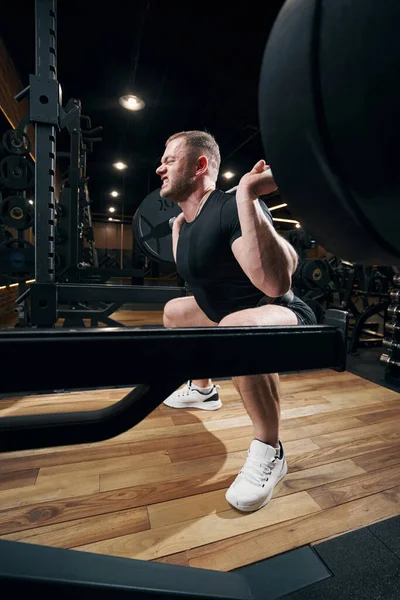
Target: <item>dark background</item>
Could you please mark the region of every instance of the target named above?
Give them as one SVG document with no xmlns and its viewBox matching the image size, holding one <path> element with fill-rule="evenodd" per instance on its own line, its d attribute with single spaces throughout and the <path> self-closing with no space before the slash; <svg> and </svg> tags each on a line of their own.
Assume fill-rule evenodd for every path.
<svg viewBox="0 0 400 600">
<path fill-rule="evenodd" d="M 64 108 L 71 97 L 82 101 L 82 113 L 90 116 L 93 128 L 101 124 L 103 141 L 95 145 L 94 150 L 88 157 L 87 170 L 93 213 L 106 213 L 110 204 L 116 207 L 116 215 L 131 216 L 145 196 L 161 184 L 155 174 L 167 137 L 178 131 L 190 129 L 206 129 L 216 136 L 222 155 L 221 172 L 232 170 L 237 176 L 228 181 L 221 177 L 217 184 L 223 190 L 238 184 L 240 177 L 260 158 L 268 159 L 263 150 L 259 128 L 258 105 L 258 89 L 261 63 L 269 33 L 283 2 L 276 1 L 228 4 L 203 0 L 199 3 L 155 0 L 140 0 L 104 2 L 58 0 L 57 78 L 62 88 L 62 103 Z M 15 1 L 3 3 L 0 34 L 13 60 L 23 86 L 27 85 L 29 74 L 35 72 L 35 0 Z M 133 112 L 124 109 L 117 103 L 120 96 L 128 93 L 139 95 L 146 105 L 143 111 Z M 111 164 L 118 160 L 125 161 L 130 167 L 124 172 L 116 171 Z M 295 218 L 286 207 L 274 213 L 274 217 Z M 111 199 L 109 193 L 113 188 L 121 193 L 118 199 Z M 57 141 L 59 150 L 64 150 L 63 139 L 62 134 Z M 274 197 L 274 205 L 282 200 Z"/>
</svg>

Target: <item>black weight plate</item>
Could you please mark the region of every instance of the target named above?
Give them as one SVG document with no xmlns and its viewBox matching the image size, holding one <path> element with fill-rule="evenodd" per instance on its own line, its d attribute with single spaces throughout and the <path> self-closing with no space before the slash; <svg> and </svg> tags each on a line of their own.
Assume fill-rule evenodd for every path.
<svg viewBox="0 0 400 600">
<path fill-rule="evenodd" d="M 31 144 L 29 138 L 26 133 L 18 129 L 10 129 L 5 132 L 2 139 L 4 148 L 8 153 L 18 155 L 28 155 L 31 150 Z"/>
<path fill-rule="evenodd" d="M 316 259 L 309 259 L 302 262 L 300 275 L 303 286 L 309 289 L 313 289 L 317 288 L 324 289 L 329 285 L 330 277 L 328 268 L 324 261 Z"/>
<path fill-rule="evenodd" d="M 135 240 L 145 255 L 151 259 L 161 263 L 169 263 L 174 262 L 172 247 L 172 231 L 169 222 L 170 219 L 177 216 L 181 211 L 178 205 L 160 196 L 159 189 L 156 189 L 147 196 L 140 205 L 135 214 L 133 221 L 133 229 Z"/>
<path fill-rule="evenodd" d="M 19 196 L 11 196 L 4 200 L 1 207 L 0 219 L 4 225 L 17 230 L 26 230 L 33 226 L 34 212 L 32 205 L 30 205 L 27 199 Z"/>
<path fill-rule="evenodd" d="M 399 212 L 400 180 L 396 149 L 400 146 L 400 79 L 399 75 L 400 53 L 399 35 L 400 5 L 399 0 L 387 0 L 380 11 L 375 0 L 334 0 L 299 0 L 285 2 L 269 35 L 261 67 L 259 97 L 259 120 L 266 160 L 270 165 L 281 194 L 290 207 L 290 212 L 322 247 L 343 259 L 362 264 L 394 265 L 400 262 Z"/>
<path fill-rule="evenodd" d="M 14 276 L 24 277 L 35 274 L 35 246 L 26 240 L 13 239 L 0 244 L 0 267 L 2 268 L 3 274 Z"/>
<path fill-rule="evenodd" d="M 23 190 L 27 189 L 33 186 L 34 182 L 34 169 L 31 163 L 22 156 L 12 155 L 4 158 L 0 163 L 0 182 L 6 187 L 10 189 Z"/>
</svg>

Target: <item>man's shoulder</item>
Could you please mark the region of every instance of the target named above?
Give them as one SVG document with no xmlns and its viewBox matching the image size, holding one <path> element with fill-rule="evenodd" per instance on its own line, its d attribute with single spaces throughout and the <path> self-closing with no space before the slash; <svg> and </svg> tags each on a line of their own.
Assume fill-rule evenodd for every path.
<svg viewBox="0 0 400 600">
<path fill-rule="evenodd" d="M 236 202 L 236 190 L 232 191 L 224 191 L 217 188 L 214 192 L 214 197 L 216 202 L 222 208 L 226 203 L 230 204 Z"/>
</svg>

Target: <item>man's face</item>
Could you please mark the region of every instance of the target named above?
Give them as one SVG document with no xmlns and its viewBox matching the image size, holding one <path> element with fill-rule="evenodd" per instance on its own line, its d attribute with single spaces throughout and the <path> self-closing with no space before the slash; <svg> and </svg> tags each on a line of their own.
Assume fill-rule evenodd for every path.
<svg viewBox="0 0 400 600">
<path fill-rule="evenodd" d="M 196 161 L 191 155 L 184 138 L 177 138 L 169 143 L 166 148 L 161 160 L 161 165 L 157 168 L 156 173 L 161 177 L 162 183 L 160 194 L 162 197 L 167 198 L 175 202 L 179 202 L 190 194 L 193 190 L 195 181 Z"/>
</svg>

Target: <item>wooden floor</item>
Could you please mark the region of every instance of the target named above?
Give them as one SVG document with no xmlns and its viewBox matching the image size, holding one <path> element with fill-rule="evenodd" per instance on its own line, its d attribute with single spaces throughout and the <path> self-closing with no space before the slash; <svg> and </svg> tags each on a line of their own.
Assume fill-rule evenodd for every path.
<svg viewBox="0 0 400 600">
<path fill-rule="evenodd" d="M 256 513 L 239 513 L 226 502 L 225 493 L 245 461 L 247 450 L 253 438 L 251 422 L 230 380 L 219 382 L 223 408 L 215 412 L 171 409 L 162 404 L 136 427 L 114 438 L 100 443 L 0 454 L 0 538 L 133 558 L 227 571 L 400 514 L 400 394 L 353 375 L 326 370 L 281 376 L 282 408 L 281 436 L 288 461 L 289 473 L 278 486 L 270 503 Z M 97 409 L 107 406 L 123 397 L 130 390 L 114 389 L 0 400 L 0 416 Z M 158 321 L 156 312 L 148 319 Z"/>
</svg>

